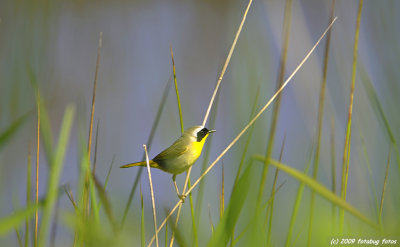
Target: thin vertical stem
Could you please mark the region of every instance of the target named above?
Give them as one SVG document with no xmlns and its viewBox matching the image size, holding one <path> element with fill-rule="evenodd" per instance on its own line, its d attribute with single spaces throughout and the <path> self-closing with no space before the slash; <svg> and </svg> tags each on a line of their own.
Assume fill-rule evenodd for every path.
<svg viewBox="0 0 400 247">
<path fill-rule="evenodd" d="M 265 186 L 266 179 L 268 174 L 268 169 L 269 165 L 268 162 L 270 157 L 272 153 L 275 135 L 276 130 L 278 122 L 280 106 L 281 98 L 281 93 L 277 97 L 273 107 L 273 115 L 269 133 L 269 137 L 267 145 L 266 157 L 262 173 L 261 178 L 258 195 L 257 203 L 258 205 L 261 201 Z M 283 84 L 286 65 L 287 53 L 289 40 L 291 21 L 291 12 L 292 0 L 286 0 L 284 15 L 283 34 L 283 43 L 281 52 L 281 56 L 279 68 L 279 73 L 276 88 L 279 89 Z"/>
<path fill-rule="evenodd" d="M 177 83 L 176 74 L 174 58 L 173 54 L 172 45 L 170 46 L 171 60 L 172 58 L 173 72 L 174 80 L 176 96 L 177 96 L 177 101 L 179 113 L 180 119 L 181 133 L 185 132 L 184 131 L 184 126 L 183 122 L 182 113 L 181 105 L 179 92 Z"/>
<path fill-rule="evenodd" d="M 32 157 L 31 153 L 32 149 L 32 144 L 33 143 L 29 142 L 28 151 L 27 168 L 26 187 L 26 205 L 30 205 L 31 201 L 31 181 L 32 165 L 31 161 L 32 161 L 31 157 Z M 29 232 L 30 234 L 29 227 L 30 221 L 28 218 L 25 223 L 25 241 L 24 246 L 27 247 L 28 247 L 29 241 Z"/>
<path fill-rule="evenodd" d="M 267 244 L 269 245 L 271 244 L 271 240 L 272 222 L 273 217 L 274 203 L 275 197 L 274 193 L 276 189 L 276 185 L 279 172 L 279 169 L 276 168 L 274 178 L 273 185 L 271 191 L 271 199 L 270 210 L 269 221 L 267 239 Z M 280 163 L 282 160 L 282 158 L 285 145 L 286 138 L 286 134 L 285 133 L 283 140 L 280 152 L 279 161 Z"/>
<path fill-rule="evenodd" d="M 144 208 L 143 197 L 142 188 L 140 184 L 140 195 L 141 211 L 141 247 L 145 247 L 145 227 L 144 212 Z"/>
<path fill-rule="evenodd" d="M 93 127 L 93 123 L 95 110 L 96 92 L 98 79 L 98 72 L 100 60 L 101 51 L 102 43 L 102 37 L 103 33 L 101 32 L 100 31 L 99 36 L 98 46 L 97 53 L 96 66 L 95 71 L 95 75 L 93 88 L 92 101 L 91 112 L 90 123 L 88 141 L 88 155 L 90 161 L 91 152 L 92 138 Z"/>
<path fill-rule="evenodd" d="M 227 57 L 217 81 L 216 87 L 215 88 L 204 118 L 202 125 L 205 126 L 206 123 L 212 106 L 221 82 L 226 71 L 228 65 L 232 56 L 234 50 L 238 39 L 247 16 L 249 10 L 253 0 L 249 0 L 249 2 L 246 9 L 241 22 L 237 31 L 233 42 Z"/>
<path fill-rule="evenodd" d="M 151 194 L 152 202 L 153 215 L 155 232 L 156 244 L 157 247 L 159 246 L 158 243 L 158 236 L 157 227 L 156 210 L 154 196 L 154 194 L 152 182 L 150 167 L 148 155 L 147 150 L 147 148 L 145 144 L 143 146 L 145 151 L 147 168 L 149 180 Z"/>
<path fill-rule="evenodd" d="M 23 246 L 22 241 L 21 235 L 18 230 L 19 229 L 15 228 L 16 236 L 17 236 L 18 246 L 21 247 Z"/>
<path fill-rule="evenodd" d="M 285 247 L 289 247 L 291 245 L 294 226 L 298 213 L 303 195 L 305 184 L 304 182 L 300 182 L 299 186 L 297 190 L 296 198 L 294 204 L 291 215 L 291 219 L 289 225 L 288 231 L 285 244 Z M 310 151 L 309 157 L 304 171 L 303 174 L 308 175 L 308 173 L 310 166 L 312 162 L 312 158 L 313 146 L 311 146 Z"/>
<path fill-rule="evenodd" d="M 89 182 L 89 176 L 91 171 L 90 164 L 91 151 L 92 141 L 93 125 L 95 109 L 96 93 L 98 78 L 98 72 L 99 68 L 101 51 L 102 43 L 102 37 L 103 33 L 101 31 L 99 34 L 99 38 L 97 51 L 97 55 L 95 71 L 95 76 L 94 80 L 92 98 L 91 111 L 89 127 L 88 144 L 87 152 L 88 160 L 87 165 L 88 163 L 88 167 L 86 175 L 86 180 L 85 178 L 86 183 L 84 191 L 85 210 L 88 217 L 89 215 Z"/>
<path fill-rule="evenodd" d="M 95 145 L 95 151 L 94 156 L 93 167 L 92 172 L 94 176 L 96 173 L 97 157 L 98 140 L 99 126 L 99 121 L 98 119 L 96 128 Z"/>
<path fill-rule="evenodd" d="M 363 2 L 363 0 L 359 1 L 358 13 L 356 23 L 355 36 L 354 40 L 353 55 L 352 72 L 352 76 L 350 92 L 350 100 L 348 112 L 348 118 L 346 130 L 346 135 L 344 147 L 342 166 L 342 174 L 341 195 L 342 199 L 346 200 L 347 188 L 348 177 L 349 169 L 351 134 L 352 115 L 353 109 L 354 92 L 356 75 L 358 48 L 359 33 L 361 17 Z M 344 231 L 343 230 L 344 216 L 344 211 L 342 208 L 340 211 L 340 232 Z"/>
<path fill-rule="evenodd" d="M 312 175 L 315 180 L 317 180 L 318 175 L 319 161 L 320 157 L 321 135 L 323 123 L 323 117 L 325 100 L 325 96 L 327 76 L 329 56 L 330 40 L 331 34 L 331 30 L 327 33 L 325 50 L 324 57 L 324 62 L 322 79 L 319 100 L 318 114 L 317 131 L 317 141 L 315 154 L 314 161 L 313 173 Z M 313 222 L 314 211 L 315 193 L 314 191 L 311 192 L 310 207 L 310 213 L 308 237 L 307 245 L 310 246 L 311 244 L 311 238 Z M 333 20 L 334 16 L 335 0 L 332 1 L 329 23 Z"/>
<path fill-rule="evenodd" d="M 381 203 L 380 201 L 379 215 L 378 220 L 379 218 L 379 224 L 381 228 L 382 229 L 383 229 L 382 220 L 382 215 L 383 207 L 384 197 L 386 189 L 388 177 L 389 167 L 390 166 L 391 154 L 392 147 L 390 146 L 387 163 L 385 175 L 384 182 L 382 190 Z"/>
<path fill-rule="evenodd" d="M 222 218 L 224 211 L 225 202 L 224 201 L 225 196 L 224 181 L 225 183 L 224 174 L 224 165 L 223 161 L 221 165 L 222 169 L 222 173 L 221 184 L 220 203 L 220 218 Z"/>
<path fill-rule="evenodd" d="M 335 124 L 334 119 L 332 116 L 331 123 L 331 137 L 330 135 L 331 143 L 330 142 L 331 150 L 331 164 L 332 184 L 332 191 L 335 195 L 337 193 L 336 190 L 336 169 L 335 152 L 336 154 L 335 147 Z M 336 207 L 333 203 L 332 205 L 332 228 L 335 229 L 336 219 Z"/>
<path fill-rule="evenodd" d="M 35 221 L 34 240 L 34 247 L 37 247 L 38 243 L 38 205 L 39 201 L 38 197 L 39 189 L 39 164 L 40 144 L 40 99 L 40 93 L 38 90 L 37 95 L 37 143 L 36 162 L 36 181 L 35 186 L 36 184 L 35 191 L 35 200 L 37 207 L 36 206 Z"/>
<path fill-rule="evenodd" d="M 54 247 L 55 245 L 56 236 L 57 230 L 57 223 L 59 216 L 58 217 L 59 211 L 59 198 L 58 196 L 55 208 L 55 213 L 52 226 L 51 228 L 50 239 L 50 247 Z"/>
</svg>

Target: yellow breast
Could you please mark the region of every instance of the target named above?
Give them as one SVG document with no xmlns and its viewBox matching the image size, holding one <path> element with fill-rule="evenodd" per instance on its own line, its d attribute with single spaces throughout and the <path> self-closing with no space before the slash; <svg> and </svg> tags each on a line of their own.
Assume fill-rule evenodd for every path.
<svg viewBox="0 0 400 247">
<path fill-rule="evenodd" d="M 204 146 L 205 140 L 207 138 L 202 138 L 204 139 L 200 141 L 202 142 L 193 142 L 192 145 L 191 150 L 192 148 L 192 155 L 195 160 L 194 159 L 193 163 L 198 159 L 201 154 L 203 146 Z"/>
</svg>

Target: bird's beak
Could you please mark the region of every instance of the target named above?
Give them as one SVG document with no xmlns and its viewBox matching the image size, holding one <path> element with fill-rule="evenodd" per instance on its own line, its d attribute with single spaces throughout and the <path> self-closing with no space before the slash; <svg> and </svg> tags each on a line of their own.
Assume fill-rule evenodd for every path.
<svg viewBox="0 0 400 247">
<path fill-rule="evenodd" d="M 209 130 L 208 133 L 212 133 L 217 131 L 216 130 Z"/>
</svg>

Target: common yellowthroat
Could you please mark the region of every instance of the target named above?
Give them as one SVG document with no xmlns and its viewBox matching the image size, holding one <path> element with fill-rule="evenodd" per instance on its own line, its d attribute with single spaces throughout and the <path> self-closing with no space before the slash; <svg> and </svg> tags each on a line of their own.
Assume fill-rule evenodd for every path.
<svg viewBox="0 0 400 247">
<path fill-rule="evenodd" d="M 149 164 L 151 168 L 157 168 L 166 172 L 173 174 L 172 178 L 177 194 L 179 198 L 183 199 L 183 195 L 180 195 L 178 188 L 176 184 L 176 175 L 188 170 L 196 161 L 200 155 L 205 142 L 209 134 L 215 132 L 215 130 L 209 130 L 203 126 L 194 126 L 184 131 L 181 137 L 176 140 L 173 144 L 150 160 Z M 146 160 L 141 162 L 133 163 L 121 166 L 121 168 L 127 168 L 137 166 L 147 166 Z"/>
</svg>

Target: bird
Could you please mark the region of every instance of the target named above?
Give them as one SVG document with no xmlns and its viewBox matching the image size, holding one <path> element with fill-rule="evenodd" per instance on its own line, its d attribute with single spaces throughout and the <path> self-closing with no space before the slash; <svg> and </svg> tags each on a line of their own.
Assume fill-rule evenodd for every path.
<svg viewBox="0 0 400 247">
<path fill-rule="evenodd" d="M 215 130 L 210 130 L 201 125 L 197 125 L 199 126 L 194 126 L 187 129 L 183 132 L 182 136 L 177 139 L 173 144 L 161 152 L 152 159 L 148 162 L 151 168 L 156 168 L 168 173 L 173 174 L 172 178 L 176 192 L 178 196 L 183 201 L 185 196 L 180 194 L 176 182 L 176 175 L 180 174 L 189 169 L 197 160 L 201 154 L 204 144 L 209 134 L 215 132 Z M 140 162 L 132 163 L 121 166 L 120 168 L 127 168 L 131 167 L 140 166 L 147 167 L 147 161 L 142 161 Z"/>
</svg>

